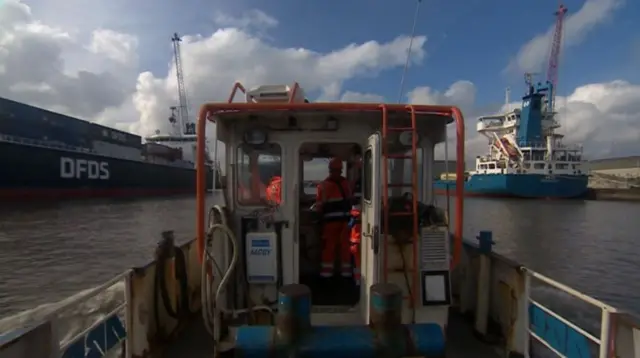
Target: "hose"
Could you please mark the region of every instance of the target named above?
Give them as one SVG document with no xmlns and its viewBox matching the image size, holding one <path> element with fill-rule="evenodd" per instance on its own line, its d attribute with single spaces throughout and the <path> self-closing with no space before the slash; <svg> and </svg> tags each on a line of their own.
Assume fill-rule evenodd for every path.
<svg viewBox="0 0 640 358">
<path fill-rule="evenodd" d="M 261 310 L 267 311 L 273 314 L 272 308 L 265 306 L 254 306 L 247 309 L 235 310 L 230 310 L 217 304 L 221 295 L 234 273 L 239 259 L 238 242 L 237 238 L 227 224 L 225 212 L 222 207 L 215 205 L 209 210 L 209 221 L 207 233 L 207 240 L 202 260 L 201 277 L 201 286 L 202 314 L 204 323 L 207 330 L 214 339 L 216 350 L 221 337 L 221 324 L 220 313 L 234 315 Z M 221 231 L 231 244 L 231 261 L 228 266 L 224 271 L 209 250 L 212 246 L 216 231 Z M 222 278 L 213 295 L 213 284 L 215 273 L 209 280 L 209 273 L 207 269 L 210 262 L 215 269 Z M 220 223 L 215 223 L 217 215 L 220 219 Z"/>
</svg>

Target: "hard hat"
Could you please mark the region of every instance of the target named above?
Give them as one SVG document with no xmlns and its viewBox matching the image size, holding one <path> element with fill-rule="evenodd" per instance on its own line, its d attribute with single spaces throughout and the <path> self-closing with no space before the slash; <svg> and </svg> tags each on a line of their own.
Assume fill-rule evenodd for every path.
<svg viewBox="0 0 640 358">
<path fill-rule="evenodd" d="M 338 159 L 340 158 L 334 157 L 336 158 L 332 158 L 329 163 L 329 169 L 332 170 L 341 170 L 343 169 L 343 165 L 342 160 Z"/>
</svg>

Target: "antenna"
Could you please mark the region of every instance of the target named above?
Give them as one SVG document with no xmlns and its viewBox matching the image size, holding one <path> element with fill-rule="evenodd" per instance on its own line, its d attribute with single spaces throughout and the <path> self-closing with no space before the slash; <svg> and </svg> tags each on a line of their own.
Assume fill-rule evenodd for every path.
<svg viewBox="0 0 640 358">
<path fill-rule="evenodd" d="M 178 106 L 179 112 L 178 120 L 180 129 L 179 132 L 180 137 L 184 134 L 191 135 L 195 134 L 195 126 L 189 120 L 188 108 L 186 91 L 184 81 L 181 54 L 180 42 L 182 41 L 178 34 L 176 32 L 171 39 L 173 44 L 174 56 L 174 60 L 176 68 L 176 73 L 178 92 L 178 98 L 179 104 Z"/>
<path fill-rule="evenodd" d="M 417 24 L 420 6 L 422 0 L 417 0 L 414 16 L 409 46 L 407 50 L 407 55 L 404 68 L 402 74 L 400 85 L 398 103 L 401 103 L 404 92 L 404 87 L 405 77 L 407 73 L 411 56 L 414 38 L 415 38 L 416 24 Z"/>
<path fill-rule="evenodd" d="M 510 87 L 506 87 L 505 92 L 505 104 L 507 112 L 509 112 L 511 111 L 510 104 L 510 94 L 511 90 Z"/>
</svg>

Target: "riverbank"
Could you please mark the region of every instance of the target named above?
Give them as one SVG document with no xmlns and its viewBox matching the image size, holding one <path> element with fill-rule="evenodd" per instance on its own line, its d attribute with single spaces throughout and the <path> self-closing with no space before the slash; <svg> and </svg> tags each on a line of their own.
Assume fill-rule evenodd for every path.
<svg viewBox="0 0 640 358">
<path fill-rule="evenodd" d="M 586 197 L 587 200 L 612 201 L 636 201 L 640 202 L 640 188 L 589 188 Z"/>
</svg>

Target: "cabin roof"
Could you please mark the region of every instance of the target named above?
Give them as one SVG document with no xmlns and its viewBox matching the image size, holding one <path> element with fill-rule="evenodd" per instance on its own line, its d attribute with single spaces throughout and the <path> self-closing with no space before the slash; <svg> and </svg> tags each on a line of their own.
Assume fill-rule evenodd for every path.
<svg viewBox="0 0 640 358">
<path fill-rule="evenodd" d="M 232 124 L 233 120 L 249 119 L 253 118 L 263 120 L 280 120 L 287 117 L 294 116 L 303 116 L 307 118 L 312 118 L 325 119 L 329 117 L 333 117 L 340 120 L 381 120 L 383 113 L 379 110 L 302 110 L 298 109 L 292 110 L 277 110 L 255 110 L 227 111 L 216 114 L 216 121 L 220 121 L 228 125 Z M 416 112 L 416 120 L 419 122 L 432 121 L 434 120 L 439 121 L 446 117 L 446 124 L 452 123 L 454 119 L 450 116 L 446 116 L 440 113 L 426 112 Z M 407 111 L 388 111 L 388 120 L 401 119 L 410 119 L 410 113 Z"/>
</svg>

